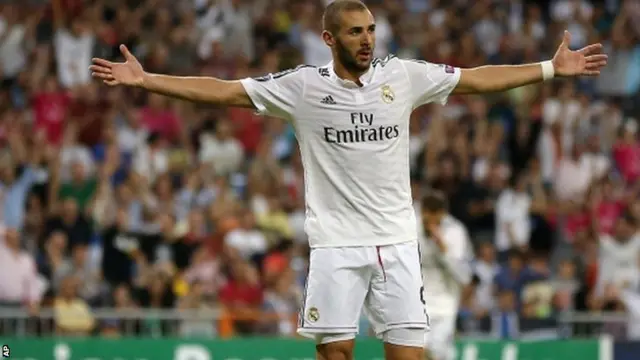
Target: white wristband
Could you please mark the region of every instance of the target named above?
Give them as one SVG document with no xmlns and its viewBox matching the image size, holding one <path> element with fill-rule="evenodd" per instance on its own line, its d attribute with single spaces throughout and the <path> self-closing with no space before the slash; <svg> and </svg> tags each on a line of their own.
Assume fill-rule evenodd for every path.
<svg viewBox="0 0 640 360">
<path fill-rule="evenodd" d="M 543 81 L 546 81 L 554 78 L 555 74 L 555 71 L 554 66 L 551 60 L 541 62 L 540 63 L 542 70 Z"/>
</svg>

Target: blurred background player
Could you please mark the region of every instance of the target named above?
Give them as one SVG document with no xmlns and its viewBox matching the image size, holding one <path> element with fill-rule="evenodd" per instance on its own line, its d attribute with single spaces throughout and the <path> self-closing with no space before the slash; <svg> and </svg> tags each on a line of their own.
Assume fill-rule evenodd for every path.
<svg viewBox="0 0 640 360">
<path fill-rule="evenodd" d="M 430 191 L 423 197 L 421 205 L 421 216 L 424 232 L 421 241 L 421 253 L 422 271 L 424 282 L 424 300 L 429 319 L 430 328 L 425 337 L 426 356 L 430 360 L 453 360 L 455 356 L 454 338 L 456 329 L 456 321 L 462 290 L 470 283 L 472 276 L 470 264 L 473 255 L 473 251 L 466 228 L 461 222 L 449 214 L 446 198 L 440 191 Z"/>
</svg>

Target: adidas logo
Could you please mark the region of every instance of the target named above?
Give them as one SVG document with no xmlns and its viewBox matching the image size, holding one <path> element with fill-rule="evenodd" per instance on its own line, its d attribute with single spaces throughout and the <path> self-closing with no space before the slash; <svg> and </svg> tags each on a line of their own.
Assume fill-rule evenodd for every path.
<svg viewBox="0 0 640 360">
<path fill-rule="evenodd" d="M 324 104 L 334 105 L 337 104 L 331 95 L 327 96 L 321 100 L 321 103 Z"/>
</svg>

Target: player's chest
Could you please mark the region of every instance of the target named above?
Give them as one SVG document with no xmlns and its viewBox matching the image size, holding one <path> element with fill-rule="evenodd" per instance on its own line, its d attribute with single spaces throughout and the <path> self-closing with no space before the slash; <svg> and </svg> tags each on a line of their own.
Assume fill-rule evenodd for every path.
<svg viewBox="0 0 640 360">
<path fill-rule="evenodd" d="M 372 84 L 362 88 L 354 88 L 346 89 L 338 86 L 320 87 L 311 88 L 306 95 L 304 110 L 300 117 L 310 120 L 304 123 L 320 128 L 327 126 L 350 126 L 373 127 L 402 125 L 406 120 L 408 106 L 403 89 L 392 82 L 385 82 L 377 84 Z"/>
</svg>

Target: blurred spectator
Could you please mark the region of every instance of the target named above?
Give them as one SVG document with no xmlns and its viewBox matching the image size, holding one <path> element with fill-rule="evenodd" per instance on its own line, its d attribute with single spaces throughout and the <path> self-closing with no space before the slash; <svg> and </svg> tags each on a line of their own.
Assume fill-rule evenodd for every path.
<svg viewBox="0 0 640 360">
<path fill-rule="evenodd" d="M 227 250 L 239 257 L 246 260 L 252 260 L 255 256 L 264 254 L 268 247 L 267 240 L 262 232 L 257 227 L 255 216 L 250 210 L 245 209 L 241 217 L 241 227 L 231 231 L 225 236 L 224 240 Z"/>
<path fill-rule="evenodd" d="M 77 203 L 73 198 L 68 198 L 63 200 L 59 214 L 48 219 L 45 232 L 47 235 L 59 230 L 64 233 L 68 239 L 68 243 L 67 247 L 68 251 L 77 245 L 89 243 L 92 237 L 92 230 L 89 222 L 83 213 L 81 213 Z"/>
<path fill-rule="evenodd" d="M 61 6 L 61 0 L 52 0 L 54 23 L 54 46 L 56 62 L 58 67 L 58 76 L 62 85 L 67 88 L 72 88 L 76 86 L 86 84 L 91 81 L 90 73 L 88 68 L 91 63 L 92 52 L 95 44 L 95 37 L 91 22 L 84 14 L 78 17 L 74 17 L 69 19 L 65 18 L 65 13 Z"/>
<path fill-rule="evenodd" d="M 113 300 L 111 304 L 116 314 L 128 315 L 134 313 L 136 306 L 131 294 L 130 288 L 125 285 L 119 285 L 113 289 Z M 114 319 L 108 319 L 103 323 L 101 336 L 118 336 L 122 334 L 138 333 L 140 329 L 138 321 L 131 319 Z"/>
<path fill-rule="evenodd" d="M 516 296 L 513 290 L 507 289 L 503 289 L 498 292 L 498 306 L 492 315 L 492 320 L 494 324 L 492 327 L 497 333 L 497 338 L 505 340 L 513 339 L 519 337 L 518 330 L 518 317 L 516 305 Z"/>
<path fill-rule="evenodd" d="M 54 301 L 55 324 L 57 334 L 67 336 L 87 336 L 94 329 L 95 321 L 92 315 L 89 307 L 87 303 L 77 295 L 77 279 L 73 276 L 68 276 L 62 280 L 60 288 L 60 294 Z"/>
<path fill-rule="evenodd" d="M 221 303 L 231 312 L 231 316 L 235 319 L 234 324 L 235 331 L 240 334 L 249 334 L 256 331 L 256 325 L 261 316 L 256 316 L 260 311 L 263 301 L 263 293 L 259 283 L 259 279 L 256 268 L 246 262 L 240 260 L 232 264 L 231 275 L 229 280 L 226 285 L 222 288 L 219 295 Z"/>
<path fill-rule="evenodd" d="M 638 124 L 636 120 L 629 120 L 624 125 L 621 132 L 622 133 L 614 147 L 613 154 L 617 166 L 626 181 L 632 183 L 636 181 L 640 175 L 640 143 L 638 139 Z"/>
<path fill-rule="evenodd" d="M 2 270 L 0 273 L 0 302 L 5 306 L 15 307 L 26 306 L 33 312 L 38 309 L 43 295 L 47 285 L 40 277 L 37 271 L 35 259 L 29 254 L 20 248 L 20 237 L 19 232 L 15 229 L 10 229 L 2 228 L 2 241 L 0 244 L 0 266 Z"/>
<path fill-rule="evenodd" d="M 237 139 L 233 137 L 231 124 L 225 120 L 219 119 L 216 124 L 215 132 L 213 135 L 205 132 L 200 140 L 201 145 L 199 159 L 201 163 L 212 167 L 217 175 L 228 175 L 239 170 L 244 156 L 242 145 Z"/>
<path fill-rule="evenodd" d="M 133 165 L 133 169 L 138 175 L 143 177 L 139 180 L 145 183 L 151 183 L 155 180 L 157 176 L 166 172 L 169 166 L 168 161 L 168 155 L 165 148 L 165 143 L 157 133 L 151 133 L 147 138 L 145 143 L 139 146 L 134 156 Z"/>
<path fill-rule="evenodd" d="M 477 252 L 477 256 L 474 262 L 473 270 L 477 279 L 475 286 L 474 303 L 476 309 L 485 317 L 489 312 L 495 308 L 496 303 L 494 281 L 500 269 L 498 262 L 496 260 L 496 256 L 493 244 L 484 242 L 480 244 Z"/>
<path fill-rule="evenodd" d="M 597 293 L 602 294 L 609 287 L 614 287 L 619 290 L 626 289 L 637 289 L 640 285 L 640 237 L 637 231 L 637 224 L 633 218 L 627 214 L 625 214 L 617 220 L 616 227 L 613 235 L 601 234 L 599 240 L 600 246 Z"/>
<path fill-rule="evenodd" d="M 276 329 L 267 329 L 268 333 L 273 333 L 281 335 L 293 335 L 296 331 L 297 320 L 294 316 L 302 298 L 302 295 L 294 285 L 295 279 L 294 273 L 291 269 L 286 269 L 279 275 L 272 288 L 265 292 L 263 308 L 267 313 L 276 315 L 276 321 L 271 322 L 269 326 Z"/>
<path fill-rule="evenodd" d="M 214 324 L 211 320 L 206 320 L 188 319 L 190 320 L 185 320 L 181 323 L 180 332 L 181 336 L 187 337 L 206 338 L 211 338 L 215 336 L 215 329 Z M 212 310 L 211 306 L 205 301 L 207 300 L 203 292 L 202 285 L 198 282 L 193 282 L 188 295 L 184 297 L 179 305 L 179 308 L 189 310 Z"/>
<path fill-rule="evenodd" d="M 526 192 L 527 180 L 524 173 L 517 176 L 514 176 L 510 188 L 504 190 L 499 196 L 496 203 L 496 245 L 500 253 L 499 258 L 506 259 L 506 252 L 512 249 L 522 250 L 526 250 L 528 246 L 531 229 L 529 217 L 531 202 L 531 196 Z"/>
</svg>

